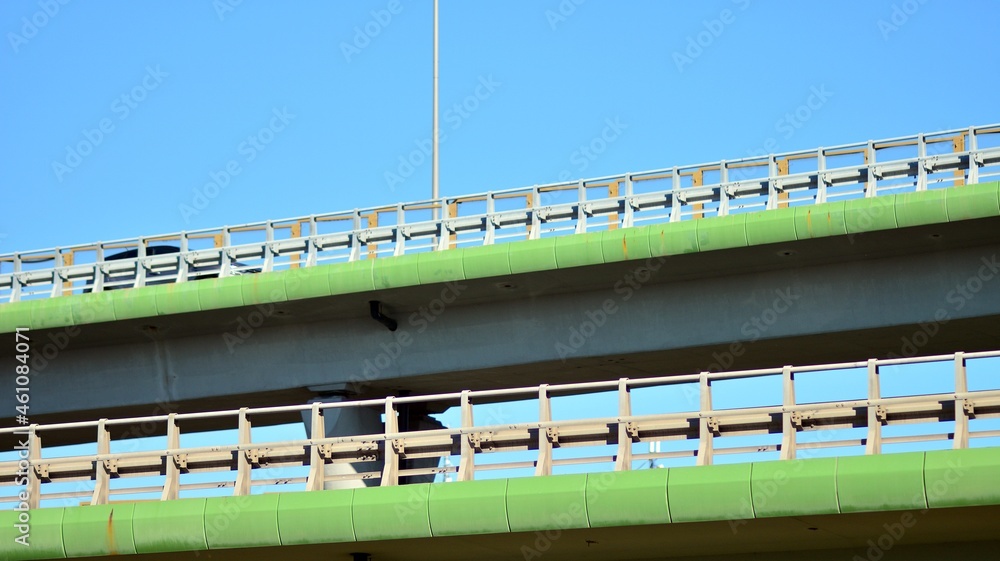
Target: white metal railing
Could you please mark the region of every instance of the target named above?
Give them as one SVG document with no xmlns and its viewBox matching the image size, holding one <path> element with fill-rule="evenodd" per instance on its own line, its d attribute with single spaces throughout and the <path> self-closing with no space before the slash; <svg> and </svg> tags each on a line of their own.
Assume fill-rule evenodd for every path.
<svg viewBox="0 0 1000 561">
<path fill-rule="evenodd" d="M 269 271 L 372 258 L 597 231 L 858 198 L 942 188 L 1000 179 L 1000 128 L 999 124 L 836 146 L 499 191 L 216 228 L 0 255 L 0 303 L 7 302 L 251 272 Z"/>
<path fill-rule="evenodd" d="M 479 470 L 532 468 L 535 475 L 551 475 L 554 466 L 573 464 L 612 464 L 617 471 L 633 469 L 633 462 L 694 456 L 698 465 L 712 464 L 714 455 L 776 451 L 782 459 L 796 459 L 799 450 L 864 446 L 866 454 L 880 454 L 884 445 L 949 440 L 954 448 L 967 448 L 971 437 L 1000 437 L 1000 430 L 971 430 L 970 419 L 1000 419 L 1000 370 L 995 362 L 985 363 L 993 389 L 969 390 L 967 366 L 970 362 L 1000 357 L 1000 350 L 921 357 L 711 373 L 474 391 L 345 402 L 165 415 L 0 429 L 0 438 L 17 438 L 19 459 L 0 463 L 0 503 L 18 503 L 22 491 L 32 509 L 47 499 L 74 498 L 105 505 L 112 495 L 154 493 L 166 501 L 198 489 L 230 487 L 236 496 L 250 494 L 252 487 L 304 482 L 306 490 L 318 490 L 334 479 L 379 479 L 382 486 L 398 485 L 404 475 L 455 474 L 458 480 L 473 480 Z M 880 388 L 880 369 L 889 365 L 945 364 L 943 379 L 954 381 L 954 392 L 885 397 Z M 867 395 L 861 399 L 801 403 L 796 401 L 796 379 L 818 373 L 837 373 L 845 369 L 867 369 Z M 713 408 L 713 384 L 728 380 L 764 377 L 781 380 L 781 394 L 762 398 L 771 405 L 726 409 Z M 374 408 L 385 412 L 385 432 L 324 438 L 324 412 L 338 408 Z M 633 415 L 633 391 L 680 384 L 698 385 L 690 397 L 699 405 L 693 410 L 677 412 L 658 410 L 651 414 Z M 461 426 L 431 430 L 400 431 L 396 417 L 402 405 L 450 404 L 460 409 Z M 312 439 L 257 442 L 251 440 L 251 422 L 273 414 L 308 413 Z M 610 392 L 618 398 L 614 416 L 564 420 L 553 417 L 552 400 L 564 396 Z M 180 425 L 188 420 L 229 418 L 239 435 L 235 444 L 182 447 Z M 515 402 L 537 398 L 538 421 L 503 424 L 476 424 L 472 410 L 475 403 Z M 111 452 L 111 429 L 138 425 L 162 427 L 166 437 L 166 450 Z M 96 453 L 49 457 L 41 445 L 47 435 L 85 429 L 95 431 Z M 930 423 L 937 432 L 915 435 L 883 436 L 883 427 L 916 422 Z M 309 470 L 305 477 L 252 478 L 254 470 L 295 465 Z M 377 461 L 382 470 L 329 476 L 326 465 Z M 633 444 L 668 441 L 690 442 L 695 448 L 658 452 L 634 453 Z M 533 460 L 489 464 L 477 459 L 489 453 L 513 451 L 532 452 Z M 867 432 L 863 438 L 800 438 L 803 433 L 860 427 Z M 235 474 L 220 482 L 181 484 L 182 473 L 217 472 Z M 614 454 L 556 458 L 555 451 L 579 445 L 607 453 L 603 447 L 614 447 Z M 154 475 L 156 484 L 137 487 L 111 486 L 112 480 Z M 405 460 L 438 458 L 438 467 L 407 468 Z M 75 491 L 45 491 L 60 482 L 81 482 Z M 759 441 L 743 446 L 718 446 L 723 443 L 754 435 Z M 768 442 L 759 435 L 781 435 L 780 443 Z M 457 465 L 441 464 L 440 459 L 457 458 Z"/>
</svg>

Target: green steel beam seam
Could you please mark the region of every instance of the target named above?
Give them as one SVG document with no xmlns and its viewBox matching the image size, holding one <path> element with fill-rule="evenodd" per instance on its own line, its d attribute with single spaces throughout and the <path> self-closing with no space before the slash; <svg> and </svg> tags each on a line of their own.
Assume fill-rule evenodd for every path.
<svg viewBox="0 0 1000 561">
<path fill-rule="evenodd" d="M 916 454 L 921 454 L 921 490 L 924 495 L 924 508 L 938 508 L 1000 504 L 1000 447 L 991 447 L 959 450 L 950 450 L 870 456 L 850 457 L 855 465 L 849 474 L 842 474 L 839 460 L 833 478 L 836 482 L 842 475 L 850 476 L 868 472 L 869 476 L 878 479 L 877 474 L 882 473 L 883 477 L 896 477 L 893 473 L 884 473 L 886 466 L 907 469 L 905 466 L 914 464 Z M 91 508 L 86 506 L 32 511 L 32 518 L 43 518 L 43 514 L 63 513 L 58 518 L 59 532 L 51 537 L 54 541 L 37 544 L 37 547 L 27 548 L 14 544 L 13 539 L 17 536 L 13 523 L 19 513 L 12 511 L 0 512 L 0 557 L 14 561 L 19 561 L 31 559 L 60 558 L 60 553 L 53 555 L 49 552 L 61 552 L 62 557 L 66 555 L 61 538 L 66 530 L 64 526 L 66 522 L 65 512 L 69 510 Z M 707 466 L 666 469 L 668 479 L 666 485 L 661 488 L 662 483 L 648 471 L 618 472 L 611 477 L 612 481 L 629 483 L 629 479 L 636 480 L 647 477 L 650 481 L 632 488 L 641 493 L 644 486 L 651 492 L 662 493 L 664 499 L 668 499 L 669 478 L 671 473 L 682 469 L 687 475 L 695 475 L 708 468 L 730 466 L 746 466 L 746 464 L 725 464 L 721 466 Z M 547 487 L 552 478 L 560 478 L 563 483 L 559 491 L 563 503 L 567 500 L 567 491 L 574 488 L 572 476 L 546 476 L 537 480 L 542 480 L 542 488 Z M 378 494 L 405 494 L 407 485 L 394 491 L 385 491 L 386 488 L 357 489 L 350 491 L 332 491 L 332 493 L 352 492 L 352 512 L 354 500 L 359 493 Z M 596 512 L 590 506 L 595 502 L 585 499 L 586 527 L 594 527 L 590 519 L 598 515 L 600 509 L 619 508 L 632 501 L 598 508 Z M 755 465 L 772 467 L 782 462 L 795 462 L 796 460 L 749 463 L 748 477 L 749 493 L 754 493 L 750 478 Z M 209 530 L 208 509 L 201 509 L 193 515 L 198 516 L 204 535 L 208 536 Z M 466 485 L 478 485 L 482 487 L 482 481 L 465 483 L 461 482 L 432 484 L 450 486 L 449 491 L 459 489 Z M 390 502 L 381 506 L 387 514 L 398 514 L 398 504 Z M 663 523 L 662 519 L 633 519 L 630 524 L 654 524 Z M 267 496 L 253 495 L 240 500 L 252 502 L 260 502 L 274 499 Z M 548 502 L 543 493 L 535 497 L 529 497 L 528 503 L 546 504 Z M 245 509 L 239 516 L 266 516 L 268 512 L 251 512 L 255 509 Z M 797 460 L 807 464 L 814 462 L 829 462 L 829 457 L 815 459 Z M 928 470 L 934 470 L 934 488 L 928 488 Z M 592 477 L 598 479 L 609 476 L 594 473 L 586 475 L 589 489 Z M 353 534 L 357 540 L 358 521 L 352 518 Z M 428 523 L 431 517 L 431 504 L 429 499 L 426 504 Z M 894 498 L 904 502 L 913 498 L 900 495 Z M 522 491 L 531 491 L 538 487 L 537 483 L 528 486 Z M 280 496 L 287 494 L 279 494 L 277 517 L 281 516 Z M 745 467 L 735 467 L 725 471 L 737 472 Z M 509 490 L 509 483 L 519 479 L 507 479 L 505 488 Z M 143 542 L 148 542 L 151 536 L 143 536 Z M 795 485 L 793 474 L 788 485 Z M 523 492 L 518 500 L 524 501 L 526 496 Z M 703 484 L 712 485 L 712 477 Z M 517 524 L 507 524 L 508 531 Z M 331 493 L 331 491 L 317 491 L 312 493 Z M 368 514 L 379 514 L 377 508 Z M 531 478 L 523 478 L 520 485 L 524 487 L 524 481 Z M 849 509 L 858 513 L 865 509 Z M 248 518 L 241 523 L 253 523 Z M 320 539 L 311 543 L 326 543 Z M 928 462 L 928 456 L 932 456 L 934 461 Z M 866 479 L 862 478 L 862 484 L 869 483 Z M 954 477 L 948 478 L 950 472 L 954 472 Z M 907 494 L 905 489 L 896 490 Z M 720 516 L 719 520 L 726 519 L 726 516 Z M 624 518 L 628 519 L 630 514 L 626 513 Z M 167 548 L 170 552 L 179 550 Z M 808 515 L 806 511 L 799 515 Z M 370 504 L 379 505 L 378 501 Z M 531 506 L 527 503 L 521 506 Z M 279 524 L 279 539 L 281 529 Z"/>
<path fill-rule="evenodd" d="M 860 233 L 924 224 L 1000 216 L 1000 181 L 943 189 L 774 210 L 573 235 L 576 244 L 559 243 L 560 237 L 418 254 L 243 276 L 237 282 L 224 279 L 193 281 L 189 284 L 145 287 L 102 293 L 0 304 L 0 333 L 13 332 L 15 327 L 54 328 L 106 321 L 235 306 L 237 299 L 216 297 L 201 303 L 205 291 L 223 285 L 240 293 L 242 305 L 246 306 L 287 300 L 287 286 L 297 287 L 296 281 L 303 272 L 326 269 L 331 296 L 440 281 L 420 278 L 420 269 L 472 279 L 560 267 L 559 261 L 572 262 L 572 266 L 595 265 L 617 261 L 771 243 L 781 240 Z M 843 234 L 829 222 L 839 213 L 846 224 Z M 826 212 L 829 225 L 821 229 L 811 217 L 822 217 Z M 461 273 L 456 275 L 454 250 L 461 252 Z M 89 318 L 76 308 L 87 305 Z M 631 251 L 626 240 L 633 239 Z"/>
<path fill-rule="evenodd" d="M 834 477 L 834 485 L 836 502 L 837 512 L 842 513 L 843 512 L 841 503 L 840 498 L 840 492 L 839 483 L 836 477 Z M 835 457 L 836 462 L 835 467 L 835 474 L 837 469 L 839 469 L 839 457 Z"/>
</svg>

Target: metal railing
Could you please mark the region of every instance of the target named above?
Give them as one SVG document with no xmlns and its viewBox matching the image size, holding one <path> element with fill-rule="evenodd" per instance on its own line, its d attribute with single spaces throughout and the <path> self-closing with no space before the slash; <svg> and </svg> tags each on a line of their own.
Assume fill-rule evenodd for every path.
<svg viewBox="0 0 1000 561">
<path fill-rule="evenodd" d="M 216 228 L 0 255 L 0 303 L 259 271 L 269 271 L 372 258 L 613 229 L 660 222 L 671 222 L 851 199 L 958 186 L 1000 178 L 1000 128 L 999 124 L 821 148 L 529 187 Z"/>
<path fill-rule="evenodd" d="M 235 495 L 249 495 L 253 487 L 297 483 L 316 491 L 334 479 L 379 479 L 382 486 L 398 485 L 401 477 L 434 474 L 454 474 L 458 480 L 473 480 L 479 471 L 530 468 L 535 475 L 549 475 L 556 466 L 579 464 L 614 466 L 614 471 L 632 470 L 634 462 L 694 456 L 698 465 L 712 464 L 715 455 L 778 452 L 780 459 L 795 459 L 803 450 L 865 446 L 865 454 L 880 454 L 884 445 L 949 440 L 954 448 L 967 448 L 971 438 L 1000 437 L 1000 430 L 970 430 L 970 420 L 1000 418 L 1000 369 L 996 362 L 985 362 L 993 389 L 968 390 L 968 362 L 1000 357 L 1000 351 L 931 356 L 713 373 L 476 391 L 358 401 L 166 415 L 1 429 L 0 436 L 17 438 L 19 459 L 0 463 L 0 489 L 4 489 L 0 502 L 17 503 L 19 488 L 33 509 L 46 499 L 82 499 L 93 504 L 107 504 L 113 495 L 157 494 L 161 500 L 178 499 L 182 493 L 210 488 L 232 488 Z M 881 389 L 881 367 L 922 363 L 945 365 L 943 379 L 954 382 L 954 392 L 885 397 Z M 821 373 L 843 376 L 846 369 L 866 369 L 867 395 L 861 399 L 800 403 L 796 401 L 796 379 Z M 765 377 L 781 381 L 781 393 L 763 401 L 774 404 L 743 408 L 713 408 L 713 385 L 726 381 Z M 384 433 L 324 437 L 324 413 L 336 408 L 378 408 L 385 413 Z M 251 422 L 264 416 L 292 412 L 308 413 L 313 439 L 254 443 L 251 438 Z M 397 418 L 401 406 L 434 403 L 459 407 L 461 426 L 445 429 L 400 431 Z M 633 391 L 680 384 L 697 385 L 691 397 L 699 406 L 690 411 L 670 412 L 659 400 L 653 414 L 633 414 Z M 186 420 L 229 418 L 237 429 L 238 443 L 182 448 L 180 427 Z M 564 420 L 553 418 L 552 399 L 598 393 L 618 399 L 614 416 Z M 166 450 L 112 452 L 111 428 L 140 424 L 165 428 Z M 515 402 L 537 398 L 538 421 L 503 424 L 476 424 L 473 413 L 474 404 Z M 97 453 L 48 458 L 42 443 L 47 434 L 93 428 Z M 955 424 L 930 426 L 938 432 L 912 435 L 883 436 L 883 427 L 917 422 Z M 330 476 L 325 468 L 328 464 L 380 461 L 383 470 Z M 305 477 L 253 478 L 254 470 L 295 465 L 309 470 Z M 401 461 L 419 458 L 456 458 L 458 464 L 427 468 L 402 469 Z M 484 454 L 528 450 L 535 458 L 526 461 L 483 463 Z M 222 481 L 181 484 L 182 474 L 214 471 L 233 474 Z M 689 449 L 635 453 L 637 443 L 690 442 Z M 581 446 L 607 453 L 602 447 L 614 447 L 614 454 L 556 458 L 556 450 Z M 112 481 L 144 476 L 158 476 L 156 485 L 143 487 L 112 486 Z M 75 481 L 82 482 L 76 491 L 43 493 L 50 485 Z M 866 431 L 862 438 L 836 438 L 836 429 L 860 428 Z M 758 440 L 750 445 L 722 447 L 723 443 L 750 436 Z M 804 438 L 803 434 L 825 431 L 829 438 Z M 768 442 L 761 435 L 780 435 L 780 443 Z"/>
</svg>

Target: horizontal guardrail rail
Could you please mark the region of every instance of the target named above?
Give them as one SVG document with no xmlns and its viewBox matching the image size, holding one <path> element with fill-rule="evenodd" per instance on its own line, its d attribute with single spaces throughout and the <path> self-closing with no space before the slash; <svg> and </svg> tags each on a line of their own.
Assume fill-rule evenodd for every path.
<svg viewBox="0 0 1000 561">
<path fill-rule="evenodd" d="M 633 462 L 694 456 L 698 465 L 712 464 L 715 455 L 778 451 L 780 459 L 795 459 L 803 449 L 865 447 L 865 454 L 878 454 L 889 444 L 951 440 L 953 449 L 967 448 L 971 438 L 1000 437 L 1000 430 L 970 430 L 970 419 L 1000 419 L 1000 372 L 990 372 L 994 389 L 969 390 L 967 371 L 968 362 L 1000 357 L 1000 350 L 920 357 L 713 373 L 526 387 L 305 405 L 165 415 L 0 429 L 0 435 L 17 438 L 19 459 L 0 463 L 0 503 L 27 502 L 36 509 L 42 500 L 73 498 L 96 504 L 107 504 L 113 495 L 155 493 L 162 500 L 178 499 L 185 492 L 211 488 L 232 488 L 235 495 L 249 495 L 253 487 L 297 483 L 309 490 L 322 490 L 328 481 L 347 479 L 378 479 L 381 486 L 398 485 L 402 476 L 451 474 L 459 480 L 473 480 L 479 471 L 530 468 L 538 475 L 550 475 L 556 466 L 582 464 L 610 467 L 617 471 L 634 469 Z M 847 369 L 866 369 L 867 394 L 864 399 L 800 403 L 796 401 L 796 382 L 801 376 L 837 372 Z M 940 368 L 941 379 L 954 382 L 954 392 L 887 397 L 881 392 L 881 367 L 930 363 Z M 781 393 L 764 402 L 777 404 L 727 409 L 713 408 L 713 385 L 723 381 L 764 377 L 781 380 Z M 632 391 L 679 384 L 697 384 L 697 409 L 683 412 L 660 411 L 633 415 Z M 325 413 L 337 408 L 374 408 L 385 412 L 385 432 L 323 438 Z M 268 414 L 304 412 L 311 421 L 312 439 L 260 442 L 251 441 L 251 422 Z M 397 416 L 404 405 L 433 403 L 458 406 L 462 425 L 452 428 L 400 431 Z M 617 397 L 617 415 L 576 419 L 554 418 L 553 398 L 598 393 Z M 207 418 L 230 419 L 238 433 L 238 443 L 181 447 L 181 427 L 185 421 Z M 476 403 L 510 403 L 537 398 L 538 421 L 501 424 L 475 422 L 473 407 Z M 164 428 L 166 449 L 111 452 L 113 428 L 139 425 Z M 80 429 L 94 429 L 97 454 L 48 457 L 42 444 L 47 434 Z M 902 423 L 953 423 L 924 434 L 883 436 L 883 428 Z M 378 461 L 381 471 L 329 475 L 327 465 Z M 309 470 L 303 477 L 253 478 L 253 471 L 287 465 Z M 801 438 L 806 433 L 858 427 L 866 431 L 863 438 Z M 662 443 L 671 441 L 690 442 L 690 449 L 661 451 L 652 445 L 649 453 L 634 453 L 635 443 Z M 526 451 L 534 456 L 531 460 L 485 463 L 483 457 L 494 452 Z M 181 475 L 203 472 L 231 474 L 216 482 L 181 483 Z M 725 447 L 718 444 L 760 435 L 780 435 L 780 443 L 761 441 Z M 596 455 L 556 458 L 557 449 L 588 446 Z M 156 485 L 132 486 L 110 484 L 114 480 L 153 476 Z M 405 459 L 438 458 L 437 467 L 405 468 Z M 47 490 L 58 483 L 81 482 L 74 491 Z"/>
<path fill-rule="evenodd" d="M 678 221 L 859 198 L 943 188 L 1000 179 L 1000 124 L 828 147 L 669 168 L 514 189 L 208 229 L 0 255 L 0 303 L 69 294 L 275 270 L 496 243 Z"/>
</svg>

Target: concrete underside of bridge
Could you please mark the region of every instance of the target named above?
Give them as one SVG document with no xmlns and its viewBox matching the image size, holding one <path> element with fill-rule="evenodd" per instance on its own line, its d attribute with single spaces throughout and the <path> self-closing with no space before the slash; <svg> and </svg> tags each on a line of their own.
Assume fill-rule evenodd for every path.
<svg viewBox="0 0 1000 561">
<path fill-rule="evenodd" d="M 989 506 L 913 511 L 901 511 L 764 519 L 731 522 L 727 521 L 485 535 L 335 544 L 218 550 L 204 552 L 148 554 L 142 558 L 167 561 L 208 558 L 220 561 L 247 561 L 281 559 L 295 559 L 299 561 L 326 561 L 351 558 L 350 553 L 368 553 L 372 561 L 439 561 L 477 559 L 481 561 L 542 558 L 556 561 L 598 560 L 602 561 L 672 559 L 679 561 L 735 561 L 764 559 L 780 561 L 823 561 L 866 560 L 870 561 L 964 559 L 994 559 L 1000 545 L 997 540 L 1000 507 Z M 91 557 L 95 560 L 121 559 L 117 557 Z"/>
<path fill-rule="evenodd" d="M 31 380 L 33 423 L 298 403 L 323 395 L 348 394 L 361 397 L 423 393 L 725 370 L 993 349 L 1000 340 L 1000 217 L 954 222 L 540 272 L 227 309 L 82 325 L 72 329 L 31 330 L 35 352 L 53 354 Z M 399 320 L 395 333 L 370 318 L 369 300 L 381 300 L 385 313 Z M 14 345 L 0 345 L 0 364 L 13 362 Z M 184 431 L 219 427 L 186 422 Z M 297 422 L 295 415 L 265 422 Z"/>
</svg>

